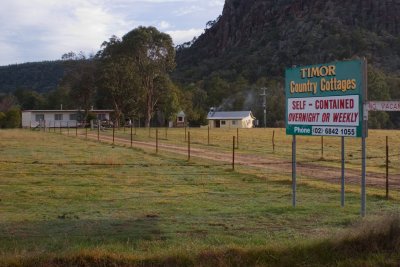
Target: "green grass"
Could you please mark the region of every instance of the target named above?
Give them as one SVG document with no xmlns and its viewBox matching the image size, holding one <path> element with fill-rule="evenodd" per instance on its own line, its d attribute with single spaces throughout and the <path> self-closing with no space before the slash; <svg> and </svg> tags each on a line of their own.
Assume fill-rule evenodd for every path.
<svg viewBox="0 0 400 267">
<path fill-rule="evenodd" d="M 111 145 L 53 133 L 34 132 L 21 130 L 1 130 L 0 138 L 0 265 L 21 266 L 37 265 L 58 266 L 82 265 L 87 260 L 88 266 L 127 265 L 203 265 L 207 266 L 256 265 L 255 259 L 260 258 L 260 264 L 291 266 L 293 261 L 285 258 L 284 253 L 289 253 L 295 258 L 325 264 L 335 265 L 336 260 L 351 265 L 337 253 L 326 259 L 313 256 L 312 250 L 320 249 L 322 253 L 336 248 L 336 236 L 347 236 L 348 232 L 362 224 L 377 220 L 399 212 L 399 202 L 397 198 L 387 201 L 382 196 L 382 190 L 374 189 L 368 190 L 367 219 L 361 219 L 359 189 L 356 185 L 349 185 L 346 193 L 346 207 L 340 208 L 340 195 L 338 186 L 306 178 L 299 181 L 297 208 L 291 207 L 291 188 L 290 177 L 286 174 L 241 166 L 233 173 L 229 165 L 197 159 L 188 163 L 184 156 L 146 151 Z M 387 263 L 396 260 L 397 254 L 387 257 L 387 251 L 378 250 L 354 255 L 355 263 Z M 173 133 L 169 129 L 168 142 L 174 142 L 171 137 Z M 209 149 L 219 149 L 215 145 Z M 286 151 L 276 157 L 284 156 Z"/>
<path fill-rule="evenodd" d="M 292 137 L 285 134 L 285 129 L 279 128 L 255 128 L 251 129 L 239 129 L 239 149 L 237 153 L 256 155 L 267 158 L 271 157 L 286 160 L 291 159 L 291 147 Z M 210 129 L 208 139 L 208 128 L 171 128 L 173 129 L 158 128 L 159 144 L 171 144 L 184 146 L 190 131 L 192 146 L 205 148 L 216 151 L 224 151 L 229 152 L 232 147 L 232 137 L 237 135 L 237 129 Z M 386 149 L 385 138 L 387 135 L 389 139 L 390 169 L 393 173 L 400 173 L 400 132 L 393 130 L 369 130 L 369 136 L 367 139 L 367 166 L 369 171 L 373 171 L 381 173 L 385 172 L 385 165 Z M 307 162 L 312 161 L 322 165 L 340 167 L 341 153 L 341 139 L 337 137 L 329 137 L 325 136 L 323 139 L 323 154 L 321 147 L 321 137 L 316 137 L 298 136 L 297 141 L 297 151 L 299 154 L 299 160 Z M 361 138 L 345 138 L 345 147 L 346 167 L 350 169 L 359 169 L 361 158 Z M 133 136 L 133 140 L 144 141 L 151 141 L 155 142 L 156 133 L 156 129 L 137 128 L 136 132 Z M 116 137 L 130 140 L 130 129 L 126 128 L 124 132 L 123 127 L 115 132 Z M 100 133 L 100 135 L 108 136 L 112 136 L 112 130 L 108 130 Z M 275 151 L 273 148 L 271 139 L 274 135 Z"/>
</svg>

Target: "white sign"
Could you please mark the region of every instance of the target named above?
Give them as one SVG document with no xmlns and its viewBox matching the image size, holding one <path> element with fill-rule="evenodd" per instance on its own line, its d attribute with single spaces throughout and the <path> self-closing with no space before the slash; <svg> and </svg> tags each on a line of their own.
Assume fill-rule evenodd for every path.
<svg viewBox="0 0 400 267">
<path fill-rule="evenodd" d="M 288 98 L 288 112 L 287 121 L 288 125 L 299 125 L 344 126 L 359 126 L 360 117 L 359 100 L 359 95 L 348 95 L 344 96 L 317 97 L 297 98 Z"/>
<path fill-rule="evenodd" d="M 400 101 L 369 101 L 367 107 L 369 111 L 400 111 Z"/>
</svg>

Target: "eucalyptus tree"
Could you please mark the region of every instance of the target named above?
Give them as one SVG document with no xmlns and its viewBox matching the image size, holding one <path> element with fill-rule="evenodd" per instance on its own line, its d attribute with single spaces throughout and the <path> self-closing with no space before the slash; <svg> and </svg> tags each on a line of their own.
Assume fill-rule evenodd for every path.
<svg viewBox="0 0 400 267">
<path fill-rule="evenodd" d="M 142 93 L 141 94 L 141 89 L 138 85 L 139 78 L 137 76 L 137 71 L 134 69 L 135 67 L 128 58 L 122 56 L 120 57 L 107 58 L 103 60 L 100 72 L 99 86 L 101 90 L 106 91 L 106 95 L 110 96 L 113 106 L 117 124 L 118 124 L 123 114 L 133 115 L 137 114 Z"/>
<path fill-rule="evenodd" d="M 70 52 L 63 55 L 62 59 L 66 68 L 66 73 L 61 84 L 61 88 L 58 90 L 67 90 L 70 99 L 62 99 L 67 102 L 65 106 L 74 105 L 74 107 L 69 108 L 82 108 L 85 112 L 84 117 L 86 118 L 93 104 L 97 89 L 97 69 L 98 63 L 95 57 L 92 56 L 86 57 L 81 51 L 78 55 L 73 52 Z"/>
<path fill-rule="evenodd" d="M 159 32 L 155 27 L 139 27 L 124 35 L 121 40 L 114 36 L 107 42 L 103 43 L 103 48 L 98 54 L 106 66 L 114 66 L 115 69 L 122 62 L 125 67 L 116 75 L 102 76 L 108 79 L 114 79 L 114 81 L 104 82 L 104 86 L 114 85 L 108 89 L 115 92 L 118 91 L 123 95 L 129 92 L 134 89 L 135 93 L 124 96 L 126 101 L 130 97 L 136 97 L 134 101 L 140 110 L 136 111 L 145 114 L 145 125 L 149 127 L 152 118 L 161 98 L 169 94 L 170 83 L 164 82 L 169 79 L 169 73 L 175 68 L 175 51 L 171 37 L 167 34 Z M 112 72 L 112 68 L 105 67 L 108 73 Z M 131 81 L 131 85 L 127 86 L 127 81 Z M 126 76 L 125 79 L 117 76 Z M 121 83 L 121 79 L 126 82 Z"/>
</svg>

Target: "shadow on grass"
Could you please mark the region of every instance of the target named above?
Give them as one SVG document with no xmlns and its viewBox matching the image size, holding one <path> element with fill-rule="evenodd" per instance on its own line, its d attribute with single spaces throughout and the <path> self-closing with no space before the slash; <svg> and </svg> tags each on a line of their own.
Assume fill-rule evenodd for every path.
<svg viewBox="0 0 400 267">
<path fill-rule="evenodd" d="M 159 228 L 159 215 L 149 214 L 141 218 L 126 220 L 82 220 L 71 216 L 67 214 L 61 214 L 56 220 L 31 222 L 16 222 L 8 224 L 0 224 L 0 237 L 1 241 L 0 246 L 1 251 L 26 251 L 36 250 L 48 252 L 62 253 L 71 247 L 79 244 L 86 248 L 95 247 L 99 245 L 106 245 L 125 244 L 129 241 L 132 244 L 145 240 L 153 241 L 166 239 L 166 237 Z"/>
<path fill-rule="evenodd" d="M 384 218 L 378 222 L 362 224 L 354 227 L 350 233 L 338 238 L 327 240 L 310 242 L 296 243 L 284 246 L 277 246 L 259 247 L 251 249 L 246 249 L 238 247 L 223 248 L 197 252 L 185 253 L 177 251 L 168 256 L 153 255 L 147 258 L 140 258 L 131 255 L 88 250 L 73 254 L 49 255 L 27 259 L 23 259 L 19 262 L 8 266 L 56 266 L 60 267 L 69 266 L 188 266 L 289 266 L 399 266 L 400 256 L 400 222 L 399 217 Z"/>
</svg>

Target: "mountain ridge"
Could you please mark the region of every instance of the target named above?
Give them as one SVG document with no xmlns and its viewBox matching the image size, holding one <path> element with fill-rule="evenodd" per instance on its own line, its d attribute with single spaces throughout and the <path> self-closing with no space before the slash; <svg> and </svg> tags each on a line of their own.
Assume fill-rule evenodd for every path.
<svg viewBox="0 0 400 267">
<path fill-rule="evenodd" d="M 261 76 L 282 76 L 285 68 L 294 65 L 304 65 L 328 62 L 359 57 L 366 57 L 371 64 L 388 72 L 398 72 L 400 68 L 400 15 L 400 0 L 356 0 L 352 1 L 336 0 L 323 1 L 257 0 L 226 0 L 221 17 L 194 42 L 191 47 L 178 51 L 177 58 L 177 77 L 183 81 L 194 81 L 215 72 L 223 75 L 230 72 L 227 76 L 242 74 L 249 80 L 254 81 Z M 185 74 L 188 68 L 193 70 Z"/>
</svg>

